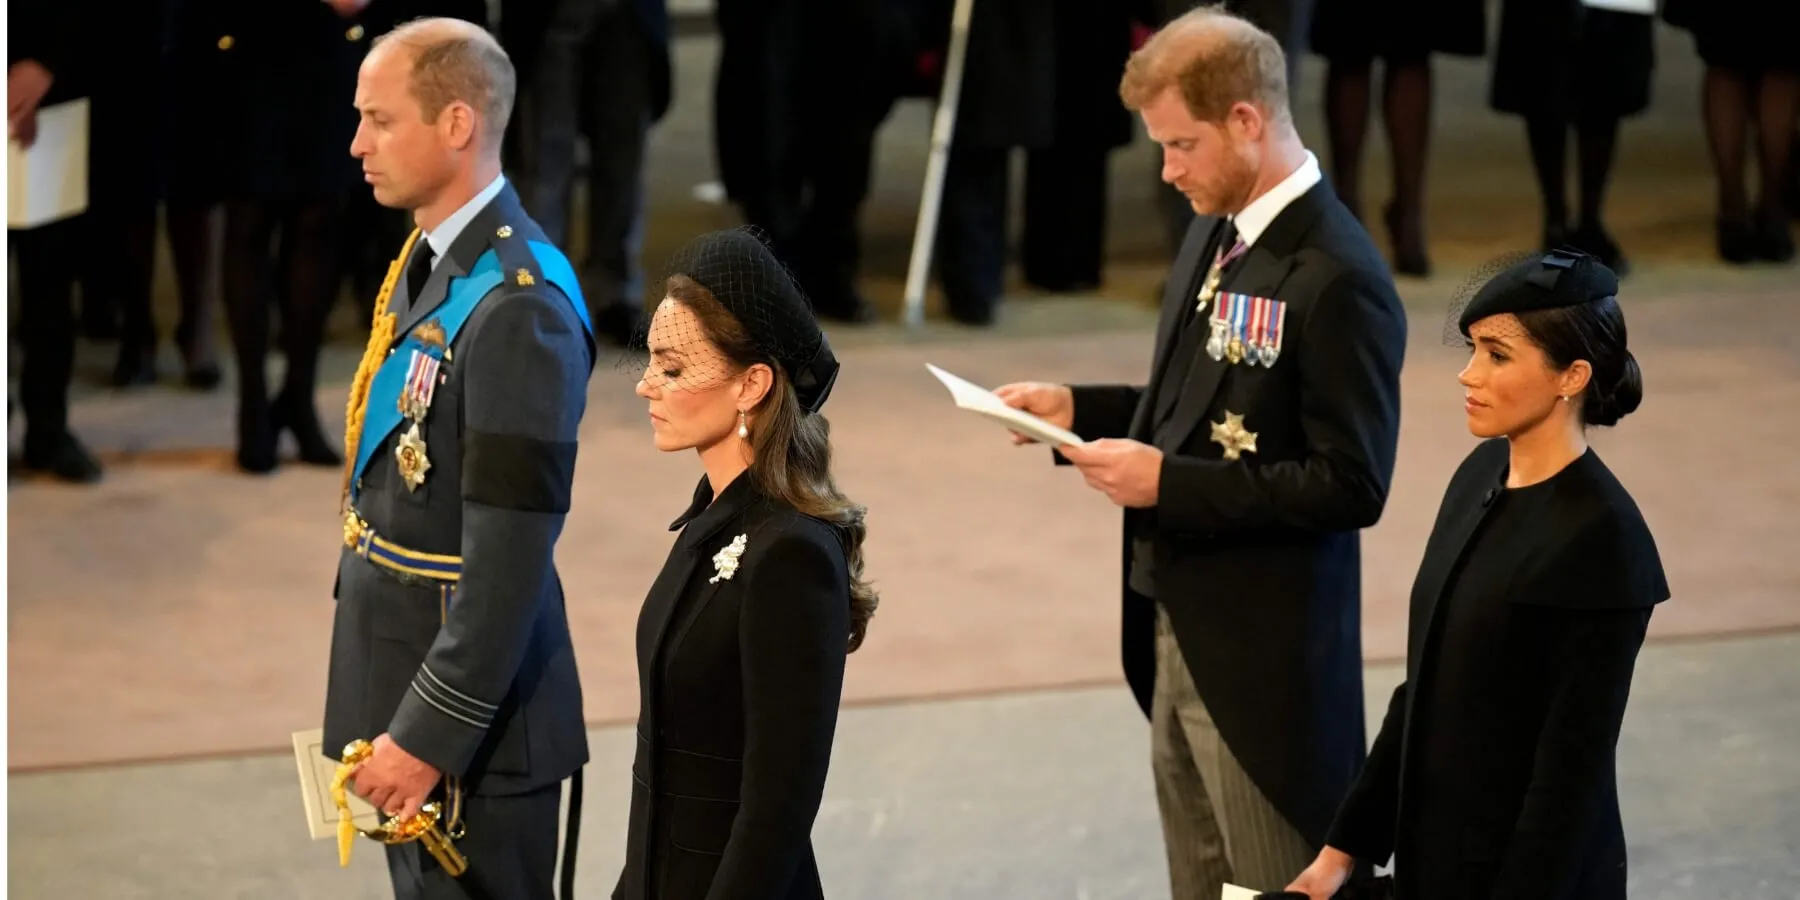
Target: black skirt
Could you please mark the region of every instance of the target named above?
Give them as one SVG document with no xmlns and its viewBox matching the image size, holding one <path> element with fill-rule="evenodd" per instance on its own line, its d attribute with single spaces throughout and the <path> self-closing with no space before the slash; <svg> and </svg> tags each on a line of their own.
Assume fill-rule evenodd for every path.
<svg viewBox="0 0 1800 900">
<path fill-rule="evenodd" d="M 1570 119 L 1616 119 L 1635 114 L 1648 107 L 1654 61 L 1652 16 L 1588 8 L 1576 0 L 1504 0 L 1491 84 L 1490 105 L 1498 111 L 1528 116 L 1558 115 Z"/>
<path fill-rule="evenodd" d="M 1309 42 L 1313 51 L 1331 61 L 1354 62 L 1380 59 L 1400 61 L 1421 60 L 1432 54 L 1480 57 L 1486 53 L 1486 20 L 1483 0 L 1318 0 L 1312 19 Z"/>
<path fill-rule="evenodd" d="M 1800 71 L 1800 4 L 1786 0 L 1668 0 L 1662 14 L 1668 24 L 1689 31 L 1694 38 L 1697 53 L 1708 66 L 1758 71 L 1771 69 L 1789 72 Z"/>
</svg>

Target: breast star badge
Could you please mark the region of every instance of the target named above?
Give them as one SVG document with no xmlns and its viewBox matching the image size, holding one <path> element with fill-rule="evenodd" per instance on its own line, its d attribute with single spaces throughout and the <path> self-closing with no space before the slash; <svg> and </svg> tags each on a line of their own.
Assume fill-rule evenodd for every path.
<svg viewBox="0 0 1800 900">
<path fill-rule="evenodd" d="M 1244 416 L 1227 411 L 1223 422 L 1211 422 L 1211 439 L 1224 447 L 1223 458 L 1228 461 L 1238 460 L 1242 452 L 1256 452 L 1256 433 L 1246 430 L 1243 425 Z"/>
<path fill-rule="evenodd" d="M 431 464 L 428 458 L 426 444 L 415 421 L 409 430 L 401 436 L 397 443 L 395 452 L 399 472 L 410 493 L 422 485 Z"/>
</svg>

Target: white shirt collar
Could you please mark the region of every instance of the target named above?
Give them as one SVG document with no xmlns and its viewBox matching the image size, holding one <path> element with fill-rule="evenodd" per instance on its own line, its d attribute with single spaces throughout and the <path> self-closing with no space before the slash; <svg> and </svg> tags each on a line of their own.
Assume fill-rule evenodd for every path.
<svg viewBox="0 0 1800 900">
<path fill-rule="evenodd" d="M 1284 209 L 1321 181 L 1321 170 L 1316 156 L 1309 150 L 1304 160 L 1294 171 L 1268 191 L 1250 203 L 1231 220 L 1236 227 L 1238 236 L 1247 247 L 1252 246 Z"/>
<path fill-rule="evenodd" d="M 434 253 L 433 268 L 442 260 L 461 233 L 478 213 L 493 201 L 505 185 L 504 175 L 499 175 L 476 195 L 450 215 L 435 229 L 424 235 Z"/>
</svg>

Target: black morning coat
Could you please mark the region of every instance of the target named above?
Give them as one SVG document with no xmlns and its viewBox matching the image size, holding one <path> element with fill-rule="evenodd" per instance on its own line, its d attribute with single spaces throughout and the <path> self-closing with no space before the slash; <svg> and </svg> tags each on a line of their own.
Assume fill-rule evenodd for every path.
<svg viewBox="0 0 1800 900">
<path fill-rule="evenodd" d="M 1235 757 L 1269 800 L 1308 841 L 1320 846 L 1333 815 L 1365 759 L 1360 622 L 1360 529 L 1375 524 L 1384 507 L 1396 455 L 1406 320 L 1383 260 L 1361 226 L 1322 180 L 1283 209 L 1224 277 L 1220 289 L 1286 303 L 1284 345 L 1272 367 L 1216 360 L 1180 335 L 1193 326 L 1197 294 L 1225 225 L 1219 217 L 1196 217 L 1170 274 L 1148 386 L 1074 386 L 1074 431 L 1085 440 L 1126 436 L 1164 449 L 1159 501 L 1153 510 L 1126 510 L 1123 575 L 1131 572 L 1133 535 L 1151 535 L 1155 594 L 1167 612 L 1199 694 Z M 1155 602 L 1133 590 L 1123 577 L 1123 669 L 1141 707 L 1148 715 L 1155 677 Z M 1229 462 L 1211 432 L 1230 412 L 1257 435 L 1255 450 Z M 1171 376 L 1177 352 L 1191 359 L 1185 377 Z"/>
<path fill-rule="evenodd" d="M 1592 449 L 1545 482 L 1505 490 L 1509 461 L 1507 441 L 1494 439 L 1478 446 L 1452 476 L 1412 590 L 1406 680 L 1394 693 L 1365 769 L 1337 817 L 1328 842 L 1363 861 L 1380 864 L 1393 854 L 1397 896 L 1414 900 L 1623 900 L 1626 896 L 1626 850 L 1616 784 L 1615 751 L 1636 658 L 1654 606 L 1671 596 L 1655 543 L 1634 501 Z"/>
<path fill-rule="evenodd" d="M 682 530 L 642 607 L 637 636 L 641 696 L 625 865 L 612 897 L 623 900 L 816 900 L 824 895 L 810 837 L 827 777 L 849 641 L 849 573 L 839 530 L 759 493 L 747 471 L 714 496 L 703 477 L 688 510 L 671 526 Z"/>
</svg>

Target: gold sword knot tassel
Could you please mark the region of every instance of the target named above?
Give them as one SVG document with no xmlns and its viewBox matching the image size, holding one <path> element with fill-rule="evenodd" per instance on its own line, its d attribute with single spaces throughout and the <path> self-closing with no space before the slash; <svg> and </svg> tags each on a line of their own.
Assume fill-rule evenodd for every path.
<svg viewBox="0 0 1800 900">
<path fill-rule="evenodd" d="M 331 794 L 339 812 L 339 845 L 340 867 L 348 867 L 354 835 L 359 831 L 369 838 L 391 846 L 419 840 L 425 848 L 452 877 L 458 877 L 468 869 L 467 860 L 438 826 L 440 807 L 434 802 L 425 804 L 417 815 L 404 821 L 389 819 L 373 829 L 362 829 L 355 825 L 348 804 L 346 785 L 357 768 L 373 754 L 373 747 L 367 741 L 357 740 L 346 746 L 331 785 Z"/>
</svg>

